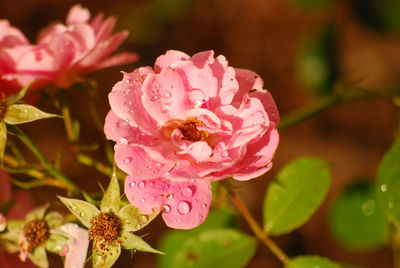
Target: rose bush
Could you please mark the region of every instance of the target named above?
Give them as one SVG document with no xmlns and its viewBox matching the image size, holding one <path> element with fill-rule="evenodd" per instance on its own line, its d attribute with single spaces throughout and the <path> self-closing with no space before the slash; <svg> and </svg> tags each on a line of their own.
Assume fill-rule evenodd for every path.
<svg viewBox="0 0 400 268">
<path fill-rule="evenodd" d="M 163 217 L 167 225 L 174 228 L 193 228 L 202 222 L 207 216 L 211 199 L 210 182 L 230 177 L 243 181 L 257 177 L 270 170 L 279 139 L 277 128 L 279 117 L 277 108 L 270 93 L 263 89 L 263 80 L 252 71 L 230 67 L 224 56 L 214 57 L 214 51 L 201 52 L 191 57 L 179 51 L 169 51 L 156 60 L 154 70 L 150 67 L 139 68 L 131 73 L 124 73 L 123 79 L 114 86 L 109 96 L 111 110 L 106 117 L 105 130 L 107 138 L 116 141 L 115 150 L 116 165 L 128 174 L 125 185 L 125 192 L 130 202 L 139 208 L 143 214 L 162 209 Z"/>
<path fill-rule="evenodd" d="M 128 36 L 128 31 L 123 31 L 116 34 L 111 34 L 117 20 L 113 17 L 105 19 L 102 13 L 91 20 L 89 11 L 79 5 L 74 5 L 69 12 L 66 21 L 66 25 L 59 23 L 54 23 L 40 32 L 37 44 L 31 44 L 19 30 L 11 26 L 8 21 L 0 20 L 0 85 L 7 94 L 14 93 L 22 87 L 33 82 L 31 89 L 38 88 L 53 82 L 57 87 L 69 87 L 72 83 L 83 80 L 81 76 L 94 70 L 135 61 L 138 55 L 131 53 L 122 53 L 110 56 Z"/>
</svg>

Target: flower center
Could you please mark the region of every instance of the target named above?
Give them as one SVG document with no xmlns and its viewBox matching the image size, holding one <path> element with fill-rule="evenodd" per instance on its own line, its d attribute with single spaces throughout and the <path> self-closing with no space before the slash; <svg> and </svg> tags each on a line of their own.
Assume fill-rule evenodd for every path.
<svg viewBox="0 0 400 268">
<path fill-rule="evenodd" d="M 195 116 L 184 121 L 179 124 L 178 128 L 181 132 L 183 135 L 185 140 L 196 142 L 197 141 L 206 141 L 210 134 L 206 131 L 202 130 L 198 130 L 197 126 L 205 126 L 205 124 L 201 121 L 196 118 Z"/>
<path fill-rule="evenodd" d="M 28 244 L 27 252 L 32 252 L 32 250 L 42 245 L 46 242 L 49 237 L 49 228 L 46 222 L 42 220 L 35 220 L 28 222 L 24 227 L 22 232 Z"/>
<path fill-rule="evenodd" d="M 105 250 L 109 246 L 117 242 L 119 237 L 122 230 L 122 222 L 120 218 L 110 211 L 109 213 L 102 213 L 92 218 L 90 222 L 89 235 L 89 240 L 95 240 L 95 249 Z"/>
</svg>

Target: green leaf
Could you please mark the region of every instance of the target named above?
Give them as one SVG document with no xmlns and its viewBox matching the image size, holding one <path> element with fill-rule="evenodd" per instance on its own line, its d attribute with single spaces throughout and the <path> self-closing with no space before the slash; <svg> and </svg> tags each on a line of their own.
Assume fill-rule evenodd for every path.
<svg viewBox="0 0 400 268">
<path fill-rule="evenodd" d="M 46 250 L 53 253 L 58 254 L 62 253 L 65 249 L 64 248 L 65 245 L 69 239 L 69 238 L 59 234 L 51 233 L 48 240 L 46 241 L 45 246 Z"/>
<path fill-rule="evenodd" d="M 128 250 L 138 250 L 144 252 L 148 252 L 153 253 L 162 254 L 164 253 L 153 248 L 147 243 L 138 236 L 135 235 L 126 231 L 125 230 L 122 234 L 122 247 Z"/>
<path fill-rule="evenodd" d="M 377 180 L 378 194 L 378 199 L 383 208 L 385 214 L 388 220 L 395 224 L 400 229 L 400 196 L 399 192 L 400 186 L 400 139 L 398 139 L 391 147 L 384 157 L 381 163 L 378 170 Z"/>
<path fill-rule="evenodd" d="M 33 106 L 24 104 L 15 104 L 10 106 L 9 105 L 6 115 L 4 119 L 6 123 L 11 124 L 13 125 L 18 124 L 26 123 L 42 119 L 56 117 L 60 117 L 57 115 L 46 113 L 40 110 Z"/>
<path fill-rule="evenodd" d="M 27 222 L 38 219 L 43 219 L 47 210 L 49 206 L 49 204 L 47 203 L 39 207 L 34 209 L 34 210 L 27 214 L 26 219 Z"/>
<path fill-rule="evenodd" d="M 81 222 L 85 227 L 90 228 L 90 222 L 93 217 L 98 215 L 101 212 L 95 206 L 87 202 L 80 200 L 76 199 L 72 199 L 61 197 L 59 195 L 59 198 L 62 202 Z"/>
<path fill-rule="evenodd" d="M 107 250 L 101 251 L 96 251 L 94 248 L 92 252 L 93 256 L 92 258 L 93 264 L 93 268 L 108 268 L 112 266 L 117 260 L 119 257 L 121 253 L 121 248 L 119 244 L 117 244 L 107 247 Z"/>
<path fill-rule="evenodd" d="M 319 207 L 327 194 L 330 183 L 330 171 L 327 163 L 319 159 L 307 158 L 300 158 L 286 165 L 279 173 L 276 180 L 272 182 L 268 189 L 264 204 L 263 212 L 265 228 L 271 235 L 278 235 L 287 233 L 299 227 L 306 222 Z"/>
<path fill-rule="evenodd" d="M 302 256 L 290 260 L 286 265 L 285 263 L 285 268 L 317 268 L 315 267 L 322 268 L 338 268 L 341 266 L 338 264 L 334 263 L 327 259 L 319 257 L 320 256 Z"/>
<path fill-rule="evenodd" d="M 122 219 L 124 224 L 124 229 L 130 232 L 136 231 L 141 229 L 150 223 L 159 213 L 159 211 L 149 215 L 145 215 L 141 213 L 138 209 L 130 204 L 129 204 L 125 206 L 120 210 L 119 215 Z"/>
<path fill-rule="evenodd" d="M 7 130 L 6 123 L 4 121 L 0 121 L 0 164 L 2 164 L 3 159 L 6 146 L 7 140 Z"/>
<path fill-rule="evenodd" d="M 358 183 L 345 191 L 335 202 L 332 207 L 330 221 L 332 232 L 338 241 L 342 243 L 347 248 L 355 250 L 372 250 L 384 245 L 388 241 L 389 235 L 389 226 L 384 216 L 382 209 L 377 203 L 375 189 L 370 185 L 363 183 Z"/>
<path fill-rule="evenodd" d="M 176 247 L 175 245 L 171 246 L 164 244 L 164 247 L 166 254 L 159 263 L 161 268 L 174 267 L 174 268 L 189 267 L 222 267 L 237 268 L 244 267 L 252 257 L 254 255 L 256 248 L 256 244 L 255 240 L 247 235 L 235 230 L 225 229 L 210 229 L 187 237 Z"/>
<path fill-rule="evenodd" d="M 6 100 L 7 104 L 7 106 L 13 105 L 15 103 L 21 100 L 25 95 L 30 86 L 30 84 L 20 90 L 17 94 L 9 96 Z"/>
<path fill-rule="evenodd" d="M 48 259 L 47 258 L 46 251 L 44 247 L 41 246 L 34 249 L 33 252 L 28 254 L 28 257 L 32 262 L 34 264 L 38 267 L 41 268 L 45 268 L 49 267 Z"/>
<path fill-rule="evenodd" d="M 54 211 L 49 213 L 44 218 L 46 222 L 50 229 L 53 229 L 61 225 L 62 225 L 63 221 L 63 216 L 59 213 Z"/>
<path fill-rule="evenodd" d="M 119 210 L 120 204 L 120 189 L 117 177 L 116 176 L 116 171 L 115 166 L 111 178 L 110 183 L 105 193 L 101 202 L 100 208 L 101 212 L 106 213 L 110 212 L 111 211 L 117 214 Z"/>
</svg>

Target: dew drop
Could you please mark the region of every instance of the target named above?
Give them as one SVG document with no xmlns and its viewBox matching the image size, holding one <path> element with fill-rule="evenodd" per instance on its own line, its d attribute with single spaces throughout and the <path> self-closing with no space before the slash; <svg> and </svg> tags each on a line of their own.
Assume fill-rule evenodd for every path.
<svg viewBox="0 0 400 268">
<path fill-rule="evenodd" d="M 171 211 L 171 207 L 168 205 L 163 205 L 162 208 L 163 213 L 169 213 Z"/>
<path fill-rule="evenodd" d="M 145 182 L 142 181 L 138 183 L 138 187 L 140 188 L 144 188 L 145 186 Z"/>
<path fill-rule="evenodd" d="M 196 99 L 198 100 L 194 100 L 193 103 L 193 107 L 196 108 L 200 108 L 203 104 L 203 100 Z"/>
<path fill-rule="evenodd" d="M 166 195 L 166 197 L 168 200 L 172 200 L 174 196 L 172 195 L 174 194 L 170 193 Z"/>
<path fill-rule="evenodd" d="M 126 164 L 130 164 L 132 162 L 132 158 L 128 157 L 124 159 L 124 163 Z"/>
<path fill-rule="evenodd" d="M 154 102 L 154 101 L 158 100 L 160 96 L 156 94 L 156 95 L 151 96 L 150 100 Z"/>
<path fill-rule="evenodd" d="M 160 111 L 163 113 L 167 113 L 169 110 L 170 106 L 167 104 L 163 104 L 161 107 Z"/>
<path fill-rule="evenodd" d="M 138 218 L 140 219 L 138 219 L 140 224 L 146 224 L 148 221 L 148 216 L 143 215 Z"/>
<path fill-rule="evenodd" d="M 203 204 L 202 207 L 202 208 L 206 208 L 207 206 L 207 204 Z"/>
<path fill-rule="evenodd" d="M 79 215 L 81 216 L 79 217 L 84 217 L 85 215 L 84 211 L 83 213 L 82 211 Z"/>
<path fill-rule="evenodd" d="M 394 207 L 394 203 L 395 202 L 391 201 L 388 203 L 388 207 L 391 209 L 395 208 Z"/>
<path fill-rule="evenodd" d="M 193 196 L 194 190 L 194 186 L 187 186 L 189 187 L 185 187 L 182 192 L 183 195 L 187 197 L 189 197 Z"/>
<path fill-rule="evenodd" d="M 387 190 L 387 185 L 386 184 L 382 184 L 380 188 L 382 192 L 386 192 Z"/>
<path fill-rule="evenodd" d="M 136 181 L 135 183 L 134 181 L 130 183 L 129 186 L 130 188 L 134 188 L 136 185 Z"/>
<path fill-rule="evenodd" d="M 169 185 L 165 185 L 163 188 L 163 191 L 165 191 L 169 189 Z"/>
<path fill-rule="evenodd" d="M 181 201 L 180 203 L 179 201 L 177 208 L 179 213 L 183 215 L 184 215 L 188 214 L 191 210 L 191 204 L 189 202 L 185 201 Z"/>
<path fill-rule="evenodd" d="M 140 200 L 140 203 L 144 203 L 145 201 L 144 197 L 143 199 L 142 197 Z"/>
<path fill-rule="evenodd" d="M 362 210 L 364 215 L 366 216 L 370 216 L 374 213 L 376 206 L 376 202 L 373 200 L 369 200 L 365 202 L 362 206 Z"/>
<path fill-rule="evenodd" d="M 163 98 L 170 98 L 171 97 L 171 93 L 169 92 L 165 92 L 163 96 L 165 97 Z"/>
<path fill-rule="evenodd" d="M 118 141 L 119 144 L 122 145 L 128 145 L 128 140 L 125 138 L 120 138 Z"/>
</svg>

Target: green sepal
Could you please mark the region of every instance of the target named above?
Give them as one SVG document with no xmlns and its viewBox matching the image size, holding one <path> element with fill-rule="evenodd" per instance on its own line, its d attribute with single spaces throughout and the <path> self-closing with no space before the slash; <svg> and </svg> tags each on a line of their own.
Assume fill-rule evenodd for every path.
<svg viewBox="0 0 400 268">
<path fill-rule="evenodd" d="M 38 267 L 41 268 L 45 268 L 49 267 L 49 265 L 45 248 L 41 246 L 34 249 L 33 252 L 28 254 L 28 257 L 32 262 L 34 264 Z"/>
<path fill-rule="evenodd" d="M 109 246 L 106 251 L 96 251 L 94 248 L 93 251 L 92 256 L 93 268 L 108 268 L 112 266 L 117 260 L 121 253 L 121 247 L 118 243 L 113 245 Z"/>
<path fill-rule="evenodd" d="M 116 174 L 116 169 L 114 165 L 114 168 L 113 173 L 111 177 L 110 183 L 103 197 L 101 202 L 100 207 L 101 212 L 106 213 L 110 212 L 111 211 L 117 214 L 119 210 L 120 206 L 120 189 L 118 181 Z"/>
<path fill-rule="evenodd" d="M 80 200 L 61 197 L 59 195 L 59 198 L 64 205 L 78 218 L 85 227 L 90 228 L 90 222 L 93 217 L 98 215 L 101 212 L 95 206 L 87 202 Z"/>
<path fill-rule="evenodd" d="M 138 236 L 135 235 L 124 230 L 122 234 L 122 246 L 124 249 L 131 250 L 138 250 L 144 252 L 154 253 L 159 254 L 164 254 L 164 253 L 153 248 L 147 243 Z"/>
<path fill-rule="evenodd" d="M 33 221 L 31 220 L 43 219 L 45 216 L 47 210 L 49 206 L 49 204 L 47 203 L 43 205 L 34 209 L 34 210 L 27 214 L 26 218 L 26 222 Z"/>
<path fill-rule="evenodd" d="M 62 235 L 54 233 L 51 233 L 48 240 L 46 241 L 45 246 L 46 250 L 52 253 L 59 254 L 63 252 L 64 250 L 64 246 L 67 242 L 69 239 L 66 237 Z"/>
<path fill-rule="evenodd" d="M 127 232 L 132 232 L 137 231 L 141 229 L 150 223 L 159 213 L 159 211 L 156 212 L 149 215 L 145 215 L 140 212 L 138 208 L 135 207 L 130 204 L 129 204 L 121 208 L 119 215 L 120 217 L 123 221 L 125 230 L 129 231 Z"/>
<path fill-rule="evenodd" d="M 4 121 L 0 121 L 0 164 L 2 165 L 4 154 L 6 146 L 7 138 L 7 130 L 6 123 Z"/>
<path fill-rule="evenodd" d="M 46 113 L 33 106 L 25 104 L 15 104 L 8 107 L 4 120 L 6 123 L 14 125 L 19 124 L 26 123 L 42 119 L 50 118 L 55 117 L 59 117 L 58 115 Z"/>
<path fill-rule="evenodd" d="M 46 215 L 44 219 L 50 229 L 53 229 L 61 225 L 62 225 L 64 220 L 62 215 L 59 213 L 54 211 L 47 214 Z"/>
<path fill-rule="evenodd" d="M 21 89 L 17 94 L 13 95 L 10 96 L 6 98 L 7 107 L 8 106 L 13 105 L 15 103 L 21 100 L 25 95 L 30 86 L 30 84 Z"/>
</svg>

